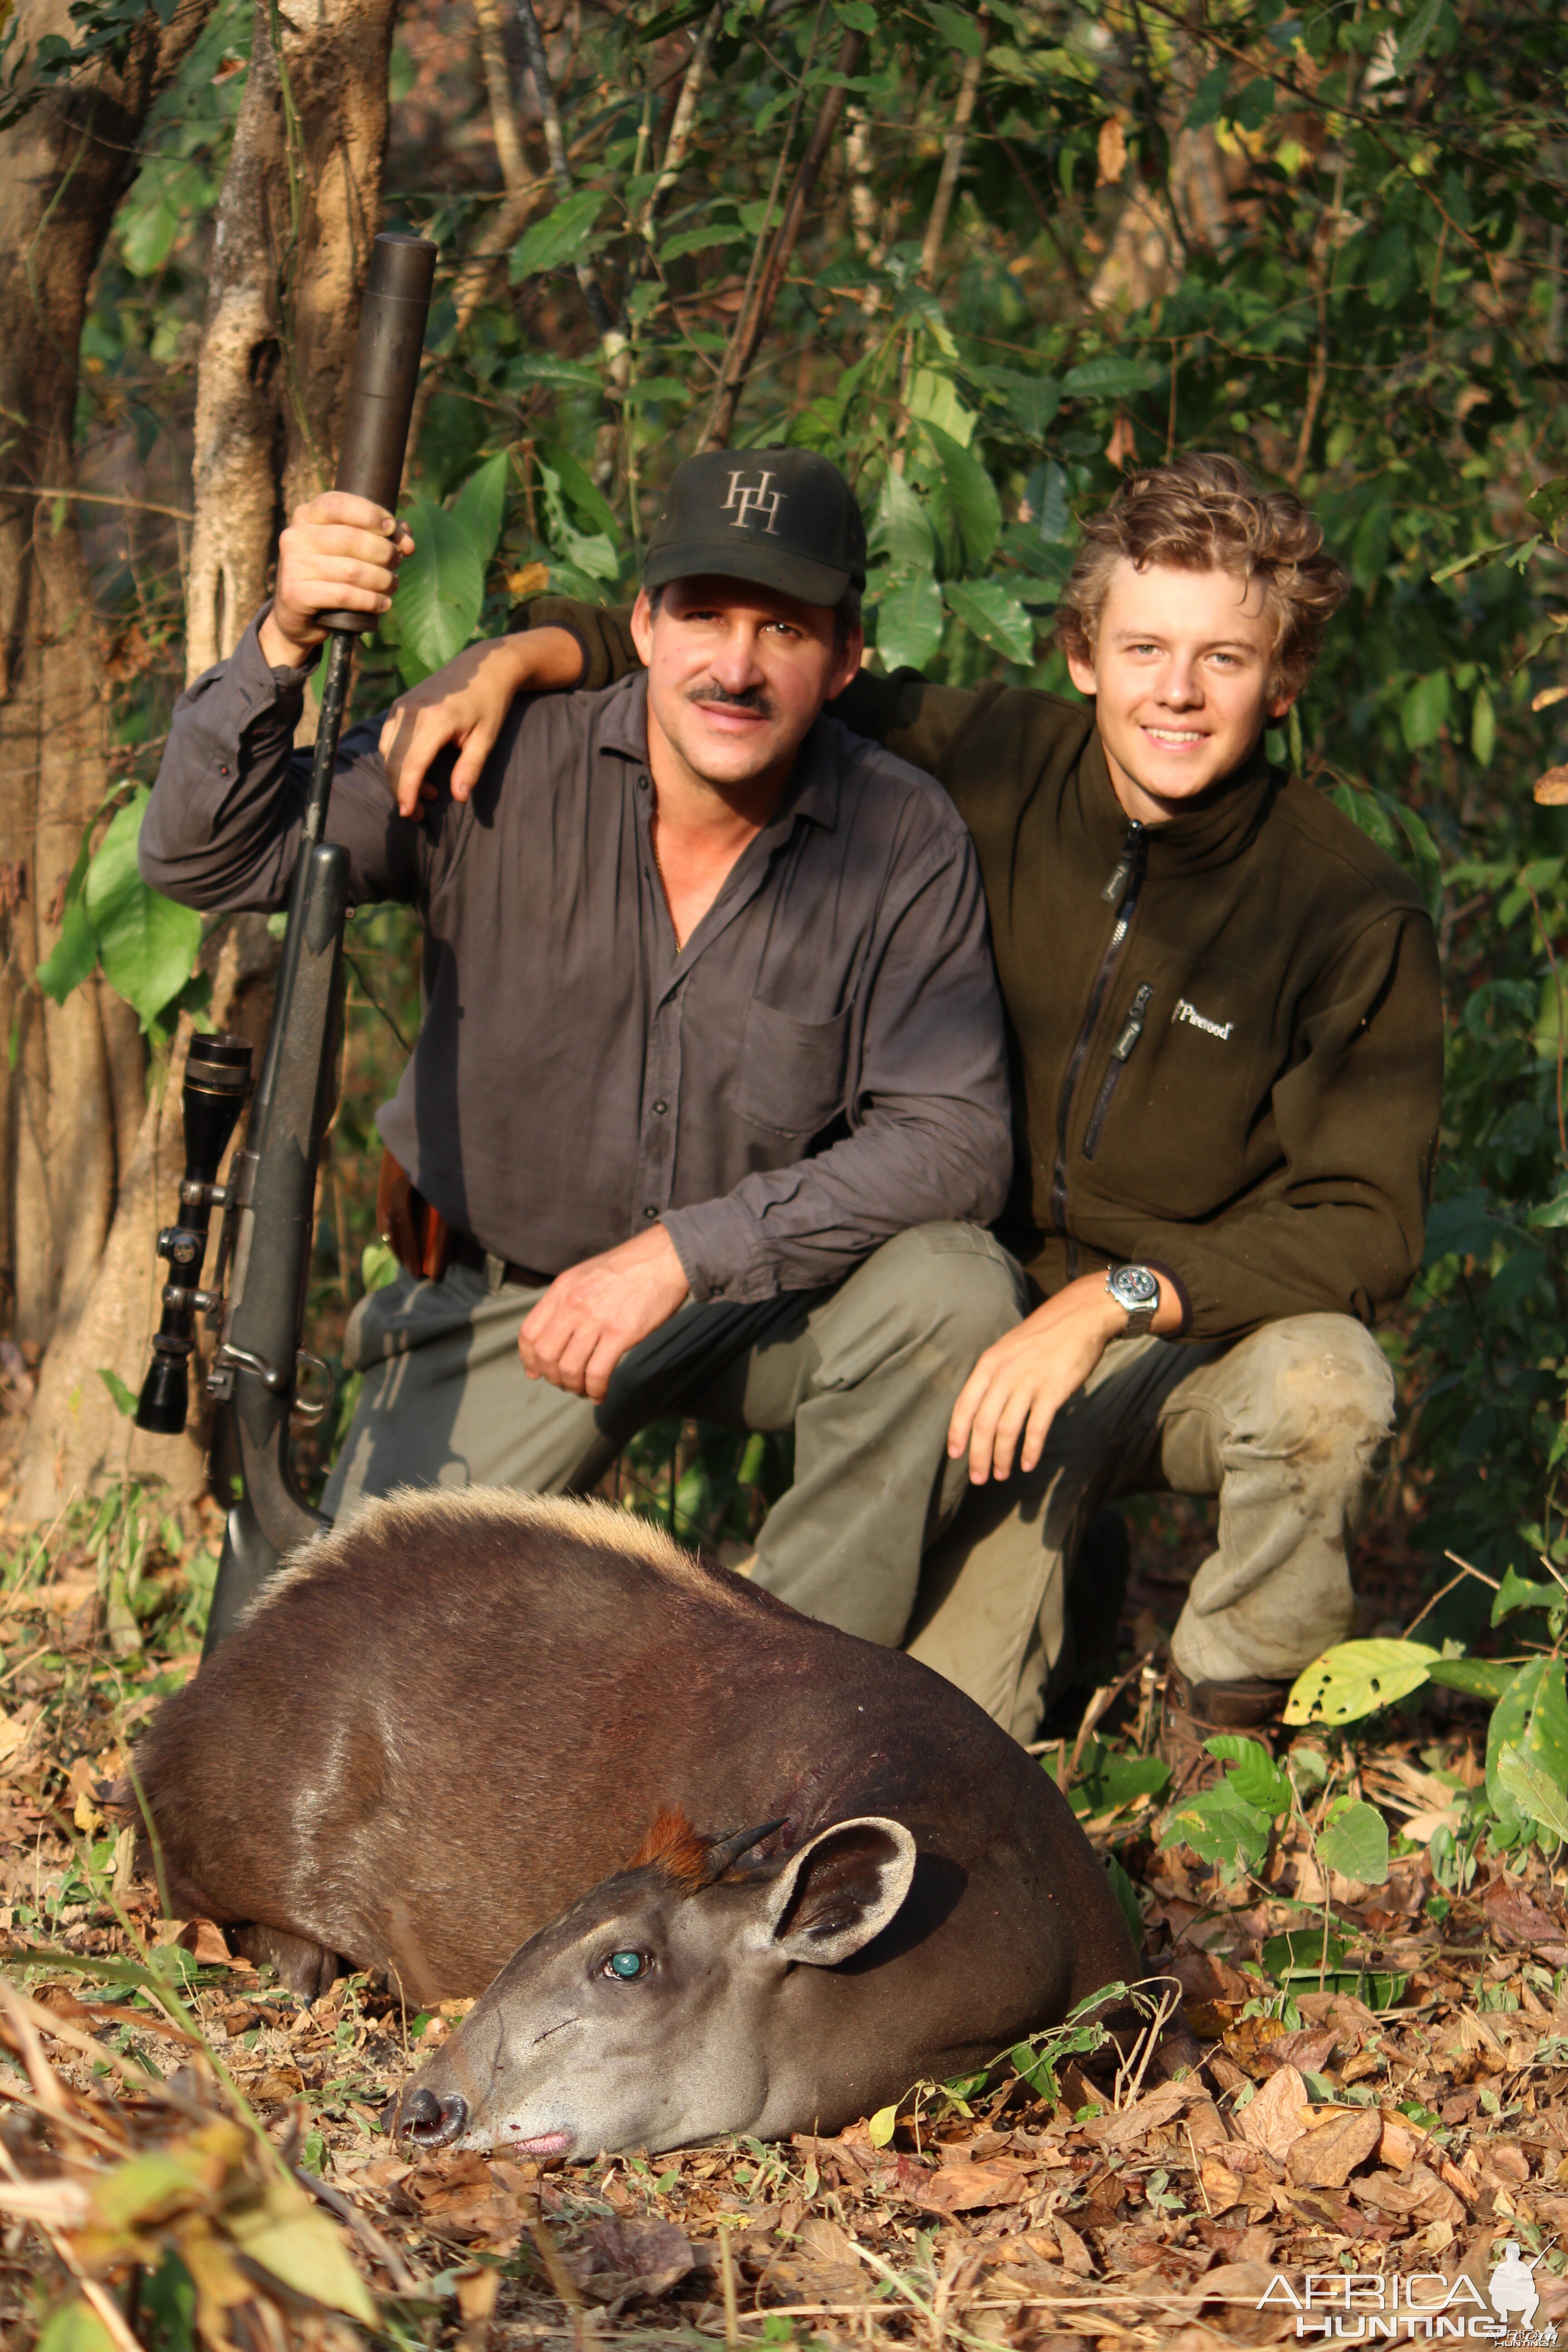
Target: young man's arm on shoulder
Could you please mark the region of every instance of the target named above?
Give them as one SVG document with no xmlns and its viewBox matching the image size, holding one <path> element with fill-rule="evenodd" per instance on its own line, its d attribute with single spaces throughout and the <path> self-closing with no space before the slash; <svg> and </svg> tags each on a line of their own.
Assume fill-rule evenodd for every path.
<svg viewBox="0 0 1568 2352">
<path fill-rule="evenodd" d="M 1149 1219 L 1130 1229 L 1125 1254 L 1169 1270 L 1182 1287 L 1185 1310 L 1182 1337 L 1237 1339 L 1267 1322 L 1313 1312 L 1345 1313 L 1372 1327 L 1398 1306 L 1422 1264 L 1426 1204 L 1440 1117 L 1443 1052 L 1440 978 L 1435 937 L 1425 912 L 1393 906 L 1356 933 L 1305 1003 L 1298 1028 L 1299 1056 L 1273 1087 L 1272 1105 L 1286 1167 L 1283 1180 L 1262 1200 L 1201 1226 Z"/>
<path fill-rule="evenodd" d="M 311 754 L 293 748 L 311 664 L 268 663 L 259 640 L 266 607 L 246 632 L 231 658 L 203 674 L 180 699 L 142 827 L 138 859 L 144 880 L 165 896 L 205 910 L 273 909 L 285 905 L 298 854 Z M 328 837 L 350 848 L 350 900 L 417 899 L 431 854 L 426 833 L 398 824 L 374 744 L 374 726 L 353 730 L 341 743 L 329 815 Z"/>
</svg>

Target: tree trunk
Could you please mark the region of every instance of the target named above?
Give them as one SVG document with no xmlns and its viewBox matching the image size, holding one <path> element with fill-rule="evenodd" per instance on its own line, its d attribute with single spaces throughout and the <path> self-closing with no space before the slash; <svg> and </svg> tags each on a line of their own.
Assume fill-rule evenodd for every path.
<svg viewBox="0 0 1568 2352">
<path fill-rule="evenodd" d="M 64 885 L 86 825 L 108 792 L 107 681 L 91 592 L 72 512 L 32 495 L 38 486 L 72 483 L 79 340 L 91 279 L 117 205 L 139 167 L 141 134 L 151 103 L 174 76 L 210 10 L 211 0 L 182 0 L 163 26 L 150 9 L 119 64 L 99 62 L 54 85 L 0 140 L 0 401 L 8 436 L 0 455 L 0 890 L 7 939 L 0 985 L 0 1025 L 13 1048 L 0 1064 L 0 1252 L 17 1337 L 42 1345 L 75 1328 L 89 1297 L 112 1214 L 121 1154 L 144 1081 L 145 1053 L 135 1024 L 94 981 L 58 1007 L 39 998 L 32 978 L 57 939 Z M 21 0 L 15 28 L 24 91 L 41 38 L 74 35 L 67 0 Z"/>
<path fill-rule="evenodd" d="M 314 0 L 308 13 L 258 2 L 254 15 L 252 62 L 219 209 L 198 379 L 194 476 L 195 506 L 187 591 L 187 677 L 230 654 L 264 594 L 280 516 L 330 483 L 371 243 L 378 226 L 388 115 L 387 80 L 395 0 Z M 36 1522 L 105 1475 L 157 1475 L 183 1500 L 203 1482 L 205 1423 L 199 1399 L 183 1438 L 149 1438 L 117 1415 L 100 1370 L 112 1370 L 132 1390 L 140 1385 L 157 1309 L 156 1229 L 174 1215 L 184 1160 L 179 1087 L 190 1024 L 183 1021 L 163 1088 L 144 1110 L 116 1202 L 111 1152 L 90 1230 L 75 1250 L 91 1311 L 60 1322 L 44 1367 L 19 1475 L 16 1515 Z M 100 1065 L 83 1073 L 73 1113 L 85 1137 L 110 1125 L 111 1091 Z M 210 1019 L 231 1019 L 239 975 L 220 957 Z M 64 1013 L 88 1003 L 102 1034 L 92 988 L 69 998 Z M 79 817 L 55 869 L 63 872 L 80 835 Z M 73 366 L 82 312 L 79 302 L 68 344 Z M 83 818 L 102 793 L 79 793 Z"/>
</svg>

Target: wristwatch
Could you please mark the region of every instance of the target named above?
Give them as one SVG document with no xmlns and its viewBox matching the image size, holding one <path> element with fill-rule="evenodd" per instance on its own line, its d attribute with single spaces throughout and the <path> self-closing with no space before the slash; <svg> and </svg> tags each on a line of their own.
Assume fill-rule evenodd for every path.
<svg viewBox="0 0 1568 2352">
<path fill-rule="evenodd" d="M 1111 1270 L 1107 1276 L 1106 1292 L 1126 1310 L 1126 1337 L 1148 1335 L 1161 1301 L 1160 1280 L 1151 1269 L 1142 1265 L 1127 1265 Z"/>
</svg>

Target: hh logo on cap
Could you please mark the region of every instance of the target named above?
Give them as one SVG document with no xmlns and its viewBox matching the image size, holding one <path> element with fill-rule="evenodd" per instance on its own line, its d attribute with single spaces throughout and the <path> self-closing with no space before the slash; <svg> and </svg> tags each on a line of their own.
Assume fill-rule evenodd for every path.
<svg viewBox="0 0 1568 2352">
<path fill-rule="evenodd" d="M 773 471 L 763 471 L 758 484 L 743 486 L 741 470 L 730 473 L 730 490 L 721 511 L 735 511 L 734 528 L 748 528 L 752 515 L 764 518 L 763 527 L 769 534 L 774 534 L 777 516 L 787 494 L 769 489 L 773 478 Z"/>
</svg>

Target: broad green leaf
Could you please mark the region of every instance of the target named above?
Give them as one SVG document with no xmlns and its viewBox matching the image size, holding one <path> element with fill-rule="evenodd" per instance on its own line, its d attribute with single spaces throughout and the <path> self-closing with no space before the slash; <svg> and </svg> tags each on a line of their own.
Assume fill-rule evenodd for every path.
<svg viewBox="0 0 1568 2352">
<path fill-rule="evenodd" d="M 945 4 L 945 0 L 926 0 L 926 13 L 956 49 L 968 57 L 979 57 L 982 52 L 983 37 L 981 28 L 974 16 Z"/>
<path fill-rule="evenodd" d="M 911 415 L 920 423 L 934 426 L 967 449 L 972 442 L 975 421 L 974 412 L 965 405 L 950 376 L 928 367 L 916 372 L 910 389 L 909 404 Z"/>
<path fill-rule="evenodd" d="M 1205 1742 L 1208 1753 L 1233 1767 L 1227 1777 L 1229 1786 L 1241 1800 L 1275 1820 L 1290 1811 L 1293 1791 L 1287 1773 L 1276 1764 L 1261 1743 L 1242 1735 L 1226 1733 Z"/>
<path fill-rule="evenodd" d="M 984 580 L 943 583 L 942 596 L 948 607 L 973 634 L 1003 656 L 1022 664 L 1030 661 L 1034 649 L 1035 629 L 1032 618 L 1019 601 L 997 582 Z"/>
<path fill-rule="evenodd" d="M 1239 1864 L 1253 1871 L 1260 1867 L 1268 1853 L 1271 1817 L 1242 1801 L 1228 1780 L 1184 1802 L 1169 1814 L 1162 1850 L 1184 1843 L 1205 1862 L 1229 1866 Z"/>
<path fill-rule="evenodd" d="M 138 1399 L 120 1376 L 112 1369 L 100 1367 L 98 1374 L 119 1413 L 127 1417 L 133 1415 L 137 1408 Z"/>
<path fill-rule="evenodd" d="M 226 2221 L 237 2251 L 288 2287 L 373 2328 L 378 2324 L 375 2301 L 351 2259 L 342 2238 L 333 2222 L 288 2178 L 272 2177 L 258 2202 L 228 2211 Z"/>
<path fill-rule="evenodd" d="M 1070 370 L 1060 383 L 1063 397 L 1080 398 L 1088 396 L 1120 397 L 1150 388 L 1161 378 L 1162 369 L 1149 362 L 1112 353 L 1085 362 Z"/>
<path fill-rule="evenodd" d="M 1415 1642 L 1383 1639 L 1356 1641 L 1335 1646 L 1304 1670 L 1290 1690 L 1282 1716 L 1289 1725 L 1316 1722 L 1341 1724 L 1359 1719 L 1422 1687 L 1439 1652 Z"/>
<path fill-rule="evenodd" d="M 1274 1982 L 1283 1985 L 1310 1974 L 1315 1978 L 1321 1969 L 1337 1972 L 1344 1963 L 1347 1948 L 1342 1937 L 1331 1928 L 1314 1927 L 1292 1930 L 1268 1939 L 1262 1946 L 1263 1966 Z"/>
<path fill-rule="evenodd" d="M 1487 1756 L 1487 1795 L 1495 1811 L 1505 1820 L 1520 1818 L 1510 1791 L 1498 1774 L 1502 1749 L 1514 1746 L 1559 1786 L 1568 1786 L 1568 1699 L 1564 1696 L 1563 1663 L 1544 1657 L 1531 1660 L 1515 1673 L 1512 1683 L 1496 1705 L 1489 1727 Z"/>
<path fill-rule="evenodd" d="M 408 684 L 417 681 L 409 676 L 410 659 L 421 677 L 443 666 L 467 645 L 476 627 L 483 600 L 485 560 L 467 526 L 458 516 L 429 502 L 419 502 L 407 517 L 416 549 L 401 568 L 396 593 L 400 641 L 397 657 Z"/>
<path fill-rule="evenodd" d="M 735 223 L 685 229 L 673 235 L 658 246 L 659 261 L 667 263 L 694 252 L 715 249 L 747 240 L 747 232 Z"/>
<path fill-rule="evenodd" d="M 1497 730 L 1495 708 L 1489 689 L 1483 685 L 1476 694 L 1472 709 L 1471 750 L 1478 765 L 1484 770 L 1489 765 L 1495 746 Z"/>
<path fill-rule="evenodd" d="M 1394 59 L 1394 73 L 1396 78 L 1403 76 L 1419 60 L 1442 16 L 1445 0 L 1424 0 L 1399 42 Z"/>
<path fill-rule="evenodd" d="M 1470 1696 L 1496 1703 L 1513 1680 L 1517 1668 L 1498 1662 L 1463 1657 L 1436 1660 L 1428 1672 L 1431 1681 Z"/>
<path fill-rule="evenodd" d="M 499 542 L 504 519 L 506 492 L 510 463 L 504 450 L 490 458 L 467 481 L 452 503 L 452 512 L 466 528 L 482 562 L 489 562 Z"/>
<path fill-rule="evenodd" d="M 1551 478 L 1535 491 L 1526 502 L 1526 511 L 1552 530 L 1568 511 L 1568 474 Z"/>
<path fill-rule="evenodd" d="M 575 192 L 552 209 L 550 214 L 526 229 L 511 250 L 509 277 L 514 285 L 530 276 L 585 257 L 595 225 L 606 199 L 601 190 L 591 189 Z"/>
<path fill-rule="evenodd" d="M 868 2134 L 873 2147 L 881 2147 L 889 2145 L 894 2135 L 897 2118 L 897 2103 L 881 2108 L 872 2115 L 868 2124 Z"/>
<path fill-rule="evenodd" d="M 191 977 L 203 934 L 200 913 L 161 896 L 143 884 L 137 867 L 137 844 L 149 791 L 142 786 L 111 821 L 100 847 L 88 866 L 83 894 L 86 913 L 98 944 L 99 960 L 109 983 L 136 1011 L 143 1033 Z"/>
<path fill-rule="evenodd" d="M 966 571 L 977 572 L 989 561 L 1002 529 L 1001 509 L 995 485 L 979 459 L 938 425 L 929 422 L 921 427 L 941 464 L 948 507 Z"/>
<path fill-rule="evenodd" d="M 1401 722 L 1406 746 L 1414 752 L 1435 742 L 1448 715 L 1450 698 L 1450 681 L 1447 672 L 1439 671 L 1416 679 L 1405 695 L 1401 709 Z"/>
<path fill-rule="evenodd" d="M 942 594 L 934 579 L 928 572 L 911 572 L 894 582 L 877 603 L 877 650 L 888 672 L 905 667 L 921 669 L 930 661 L 942 639 L 943 625 Z"/>
<path fill-rule="evenodd" d="M 1026 375 L 1016 371 L 998 368 L 987 372 L 986 382 L 1005 399 L 1011 416 L 1026 437 L 1032 441 L 1042 441 L 1060 405 L 1063 395 L 1061 383 L 1046 375 Z"/>
<path fill-rule="evenodd" d="M 602 532 L 614 539 L 619 530 L 614 511 L 576 457 L 562 445 L 541 445 L 538 454 L 542 466 L 548 466 L 557 486 L 557 496 L 563 495 L 574 511 Z"/>
<path fill-rule="evenodd" d="M 896 572 L 911 568 L 929 572 L 934 562 L 936 551 L 935 535 L 919 497 L 903 475 L 889 466 L 885 477 L 868 535 L 868 548 L 869 555 L 887 554 Z"/>
<path fill-rule="evenodd" d="M 1498 1756 L 1498 1778 L 1523 1818 L 1542 1825 L 1560 1840 L 1568 1840 L 1568 1794 L 1548 1778 L 1544 1771 L 1515 1745 L 1503 1745 Z"/>
<path fill-rule="evenodd" d="M 1546 1611 L 1563 1605 L 1568 1597 L 1555 1582 L 1525 1580 L 1510 1565 L 1506 1570 L 1493 1601 L 1489 1622 L 1494 1628 L 1510 1616 L 1528 1610 Z"/>
<path fill-rule="evenodd" d="M 1317 1837 L 1317 1856 L 1325 1867 L 1347 1878 L 1380 1885 L 1387 1880 L 1389 1863 L 1389 1841 L 1387 1826 L 1382 1815 L 1370 1802 L 1357 1801 L 1336 1805 L 1329 1823 Z"/>
<path fill-rule="evenodd" d="M 1079 1777 L 1074 1781 L 1070 1793 L 1074 1809 L 1090 1816 L 1113 1811 L 1145 1795 L 1157 1796 L 1170 1781 L 1170 1768 L 1159 1757 L 1124 1756 L 1091 1741 L 1085 1754 Z"/>
</svg>

